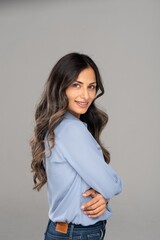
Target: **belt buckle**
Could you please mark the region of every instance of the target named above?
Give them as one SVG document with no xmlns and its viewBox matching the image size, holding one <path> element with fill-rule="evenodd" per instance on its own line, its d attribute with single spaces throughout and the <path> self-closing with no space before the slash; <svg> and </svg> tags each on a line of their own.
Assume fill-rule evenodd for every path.
<svg viewBox="0 0 160 240">
<path fill-rule="evenodd" d="M 65 233 L 66 235 L 68 228 L 68 223 L 66 222 L 57 222 L 56 225 L 56 229 L 54 229 L 58 232 Z"/>
</svg>

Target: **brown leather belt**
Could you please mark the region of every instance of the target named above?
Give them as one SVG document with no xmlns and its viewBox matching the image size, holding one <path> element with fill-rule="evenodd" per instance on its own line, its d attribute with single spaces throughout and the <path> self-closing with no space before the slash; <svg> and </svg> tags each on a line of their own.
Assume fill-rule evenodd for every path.
<svg viewBox="0 0 160 240">
<path fill-rule="evenodd" d="M 58 232 L 65 233 L 66 235 L 68 228 L 68 223 L 66 222 L 57 222 L 56 225 L 56 231 Z"/>
</svg>

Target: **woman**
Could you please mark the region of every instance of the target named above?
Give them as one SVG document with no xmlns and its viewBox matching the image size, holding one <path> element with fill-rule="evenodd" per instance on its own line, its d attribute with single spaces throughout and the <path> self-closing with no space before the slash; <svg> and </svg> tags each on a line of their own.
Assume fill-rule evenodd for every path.
<svg viewBox="0 0 160 240">
<path fill-rule="evenodd" d="M 122 182 L 115 171 L 108 165 L 110 161 L 110 157 L 109 153 L 102 145 L 99 138 L 101 132 L 108 120 L 108 115 L 95 106 L 95 100 L 103 94 L 104 90 L 99 71 L 96 65 L 90 57 L 86 55 L 77 53 L 70 53 L 61 58 L 53 68 L 46 83 L 44 91 L 36 110 L 35 118 L 36 122 L 34 136 L 31 141 L 32 152 L 33 158 L 31 166 L 34 173 L 34 189 L 40 190 L 47 181 L 49 206 L 49 220 L 45 234 L 45 240 L 58 239 L 98 239 L 103 239 L 105 234 L 106 223 L 111 215 L 111 211 L 108 205 L 108 200 L 120 192 L 122 188 Z"/>
</svg>

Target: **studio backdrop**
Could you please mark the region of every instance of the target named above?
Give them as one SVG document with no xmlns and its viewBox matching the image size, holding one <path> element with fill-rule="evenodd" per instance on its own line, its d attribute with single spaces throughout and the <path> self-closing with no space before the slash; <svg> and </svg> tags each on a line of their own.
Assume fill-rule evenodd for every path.
<svg viewBox="0 0 160 240">
<path fill-rule="evenodd" d="M 160 75 L 159 67 L 160 61 L 160 1 L 154 0 L 91 0 L 31 1 L 7 1 L 0 1 L 0 102 L 1 106 L 0 121 L 1 132 L 0 145 L 1 166 L 0 171 L 0 239 L 7 240 L 42 240 L 48 219 L 48 204 L 46 186 L 39 192 L 33 191 L 32 175 L 30 166 L 31 160 L 31 153 L 29 141 L 33 133 L 35 108 L 43 89 L 46 80 L 53 66 L 59 58 L 70 52 L 78 52 L 88 54 L 97 64 L 101 73 L 105 88 L 105 94 L 97 100 L 97 105 L 107 112 L 109 116 L 109 121 L 102 135 L 102 141 L 111 154 L 111 164 L 117 171 L 124 181 L 124 188 L 122 194 L 111 200 L 110 205 L 113 211 L 113 215 L 107 225 L 106 240 L 144 240 L 148 239 L 160 240 L 159 218 L 160 214 L 160 179 L 159 175 L 160 163 Z"/>
</svg>

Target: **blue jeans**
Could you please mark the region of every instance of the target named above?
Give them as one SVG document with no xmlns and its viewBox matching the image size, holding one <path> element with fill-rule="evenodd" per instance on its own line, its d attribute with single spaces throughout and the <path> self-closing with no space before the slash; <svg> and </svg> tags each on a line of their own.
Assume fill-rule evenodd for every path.
<svg viewBox="0 0 160 240">
<path fill-rule="evenodd" d="M 106 229 L 106 221 L 100 221 L 93 225 L 87 226 L 78 225 L 70 223 L 68 226 L 68 230 L 66 234 L 58 232 L 55 230 L 56 226 L 57 225 L 50 220 L 49 220 L 47 228 L 45 233 L 45 237 L 44 240 L 103 240 L 104 238 L 105 233 Z"/>
</svg>

